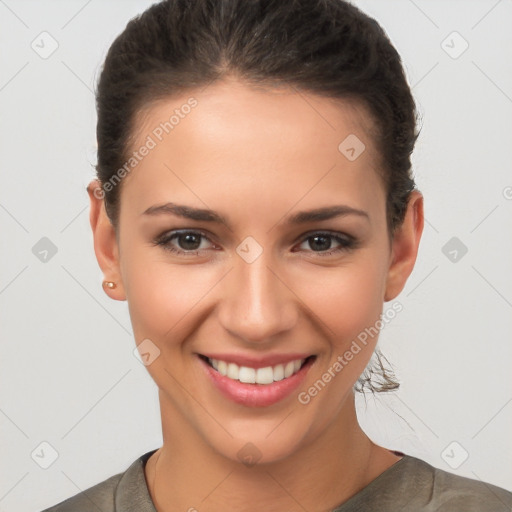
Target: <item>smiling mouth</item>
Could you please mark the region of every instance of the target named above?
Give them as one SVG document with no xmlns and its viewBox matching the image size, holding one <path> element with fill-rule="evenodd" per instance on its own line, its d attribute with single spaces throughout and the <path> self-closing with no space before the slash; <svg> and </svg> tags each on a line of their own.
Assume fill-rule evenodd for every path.
<svg viewBox="0 0 512 512">
<path fill-rule="evenodd" d="M 222 360 L 209 358 L 203 355 L 199 354 L 200 358 L 221 375 L 229 379 L 243 383 L 265 385 L 284 380 L 294 375 L 307 364 L 313 361 L 317 357 L 313 355 L 303 359 L 298 359 L 282 364 L 260 368 L 254 368 L 238 365 L 232 362 L 227 362 Z"/>
</svg>

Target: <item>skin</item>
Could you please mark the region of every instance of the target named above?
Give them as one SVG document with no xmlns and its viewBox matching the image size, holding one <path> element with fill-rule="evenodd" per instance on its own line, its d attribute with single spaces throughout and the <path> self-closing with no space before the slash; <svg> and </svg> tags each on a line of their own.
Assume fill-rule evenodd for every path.
<svg viewBox="0 0 512 512">
<path fill-rule="evenodd" d="M 353 385 L 366 366 L 377 343 L 376 335 L 306 406 L 298 402 L 297 393 L 308 389 L 347 349 L 360 332 L 378 321 L 385 302 L 397 297 L 414 267 L 423 227 L 423 197 L 417 190 L 412 193 L 404 222 L 391 241 L 386 226 L 385 190 L 378 172 L 379 156 L 372 141 L 370 117 L 364 107 L 287 89 L 257 89 L 231 78 L 198 90 L 154 104 L 139 116 L 134 147 L 139 148 L 155 127 L 194 95 L 199 104 L 123 179 L 118 237 L 100 200 L 93 192 L 100 184 L 94 179 L 89 186 L 95 254 L 106 280 L 116 282 L 117 288 L 105 291 L 114 300 L 127 300 L 136 343 L 148 338 L 160 349 L 160 355 L 146 368 L 158 386 L 164 444 L 149 460 L 144 471 L 150 492 L 158 512 L 185 511 L 194 507 L 200 512 L 237 511 L 329 511 L 348 499 L 401 458 L 372 442 L 360 428 L 355 413 Z M 299 391 L 269 407 L 245 407 L 222 396 L 203 375 L 196 354 L 209 351 L 251 354 L 307 352 L 318 356 Z M 142 215 L 148 207 L 168 202 L 216 210 L 229 220 L 229 224 L 183 219 L 170 215 Z M 286 216 L 299 211 L 341 204 L 364 210 L 369 217 L 351 215 L 294 226 L 285 224 Z M 190 250 L 182 238 L 168 243 L 193 255 L 180 256 L 152 243 L 158 236 L 176 229 L 201 229 L 211 236 L 201 239 L 200 252 Z M 304 235 L 325 230 L 354 236 L 358 246 L 327 256 L 318 255 L 340 246 L 334 238 L 319 248 Z M 349 161 L 337 147 L 350 134 L 355 134 L 367 147 L 355 161 Z M 256 260 L 249 264 L 237 254 L 236 247 L 249 235 L 264 249 Z M 250 441 L 262 453 L 257 465 L 245 466 L 236 453 Z"/>
</svg>

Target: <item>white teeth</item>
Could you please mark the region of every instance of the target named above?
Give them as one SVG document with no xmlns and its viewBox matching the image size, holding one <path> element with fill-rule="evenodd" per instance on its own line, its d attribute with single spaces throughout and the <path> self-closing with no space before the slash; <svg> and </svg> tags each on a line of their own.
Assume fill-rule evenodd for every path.
<svg viewBox="0 0 512 512">
<path fill-rule="evenodd" d="M 226 374 L 227 376 L 227 368 L 228 366 L 226 362 L 221 360 L 219 360 L 218 363 L 218 368 L 216 368 L 219 372 L 220 373 L 225 376 Z"/>
<path fill-rule="evenodd" d="M 234 380 L 238 380 L 239 376 L 239 367 L 235 364 L 230 362 L 227 366 L 227 372 L 226 376 Z"/>
<path fill-rule="evenodd" d="M 273 380 L 276 381 L 282 380 L 284 377 L 284 368 L 283 364 L 279 364 L 273 368 Z"/>
<path fill-rule="evenodd" d="M 255 383 L 256 381 L 256 371 L 254 368 L 244 367 L 240 367 L 239 372 L 238 380 L 241 382 L 246 383 Z"/>
<path fill-rule="evenodd" d="M 287 378 L 291 376 L 294 372 L 294 368 L 295 366 L 293 361 L 291 361 L 286 364 L 284 368 L 284 377 Z"/>
<path fill-rule="evenodd" d="M 263 367 L 265 368 L 260 368 L 256 370 L 255 375 L 255 382 L 259 384 L 271 384 L 273 381 L 273 371 L 272 367 Z"/>
<path fill-rule="evenodd" d="M 243 366 L 239 366 L 234 363 L 228 363 L 222 360 L 208 359 L 213 368 L 223 375 L 233 380 L 238 380 L 243 383 L 270 384 L 273 382 L 282 380 L 289 377 L 298 371 L 304 363 L 305 359 L 291 361 L 285 364 L 279 364 L 273 367 L 270 366 L 256 369 Z"/>
</svg>

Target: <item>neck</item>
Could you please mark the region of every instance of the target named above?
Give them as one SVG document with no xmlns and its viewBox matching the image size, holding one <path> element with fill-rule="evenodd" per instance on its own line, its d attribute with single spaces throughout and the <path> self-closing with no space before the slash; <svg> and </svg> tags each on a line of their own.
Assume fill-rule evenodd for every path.
<svg viewBox="0 0 512 512">
<path fill-rule="evenodd" d="M 297 451 L 278 461 L 248 466 L 220 455 L 205 444 L 198 435 L 177 418 L 172 408 L 161 398 L 162 421 L 164 445 L 150 457 L 145 468 L 146 478 L 151 497 L 158 512 L 196 511 L 203 512 L 218 512 L 229 510 L 252 512 L 263 510 L 270 512 L 280 512 L 284 510 L 299 512 L 306 510 L 318 512 L 329 512 L 346 501 L 399 459 L 395 454 L 376 445 L 364 434 L 357 421 L 353 394 L 349 395 L 335 421 L 326 427 L 320 436 Z"/>
</svg>

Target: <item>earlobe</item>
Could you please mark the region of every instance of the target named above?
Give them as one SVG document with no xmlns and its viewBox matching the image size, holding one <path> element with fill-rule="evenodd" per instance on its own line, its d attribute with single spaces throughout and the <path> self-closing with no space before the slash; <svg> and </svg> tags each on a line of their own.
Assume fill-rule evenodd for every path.
<svg viewBox="0 0 512 512">
<path fill-rule="evenodd" d="M 403 224 L 397 230 L 392 241 L 392 251 L 390 267 L 389 266 L 384 299 L 386 302 L 394 299 L 403 289 L 414 267 L 424 226 L 423 199 L 422 195 L 418 190 L 414 190 L 410 196 L 406 213 Z"/>
<path fill-rule="evenodd" d="M 104 275 L 104 281 L 115 283 L 115 286 L 102 286 L 103 290 L 114 300 L 126 300 L 124 289 L 121 278 L 119 258 L 119 251 L 115 229 L 108 216 L 105 209 L 101 185 L 98 180 L 93 180 L 88 185 L 87 190 L 90 200 L 90 222 L 93 233 L 94 245 L 95 254 L 99 265 Z"/>
</svg>

